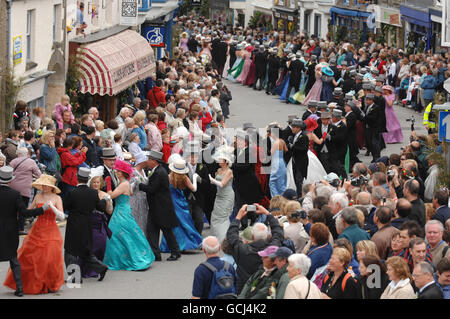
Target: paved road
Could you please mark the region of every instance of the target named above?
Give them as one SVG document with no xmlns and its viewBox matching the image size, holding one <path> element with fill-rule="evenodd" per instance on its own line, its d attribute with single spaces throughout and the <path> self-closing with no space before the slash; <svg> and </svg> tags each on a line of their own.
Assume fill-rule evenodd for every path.
<svg viewBox="0 0 450 319">
<path fill-rule="evenodd" d="M 201 251 L 196 251 L 184 256 L 178 261 L 169 263 L 165 260 L 169 255 L 163 253 L 163 262 L 155 262 L 146 272 L 120 271 L 109 271 L 103 282 L 98 282 L 94 279 L 85 279 L 81 288 L 70 288 L 63 286 L 59 292 L 45 295 L 27 296 L 23 298 L 35 298 L 39 299 L 46 298 L 68 299 L 85 298 L 90 299 L 103 298 L 107 299 L 124 298 L 157 298 L 170 299 L 179 298 L 183 299 L 191 297 L 193 271 L 198 264 L 203 261 L 203 255 Z M 228 127 L 241 127 L 244 122 L 251 122 L 263 130 L 269 122 L 276 121 L 285 126 L 288 115 L 295 114 L 301 116 L 305 110 L 304 106 L 280 103 L 279 97 L 268 96 L 262 91 L 255 91 L 246 87 L 226 81 L 232 92 L 233 98 L 231 105 L 231 116 L 227 123 Z M 405 144 L 409 137 L 409 124 L 405 119 L 415 113 L 411 110 L 398 107 L 396 111 L 403 128 Z M 16 298 L 10 289 L 0 285 L 0 298 Z M 383 151 L 381 155 L 388 155 L 394 152 L 399 152 L 401 144 L 389 145 L 387 149 Z M 7 262 L 1 262 L 0 267 L 0 279 L 2 284 L 9 266 Z M 418 134 L 426 133 L 420 124 L 422 116 L 415 115 L 417 122 Z M 367 163 L 372 159 L 360 154 L 360 159 Z M 210 231 L 206 228 L 202 236 L 207 236 Z M 62 225 L 61 232 L 64 237 L 64 229 Z"/>
</svg>

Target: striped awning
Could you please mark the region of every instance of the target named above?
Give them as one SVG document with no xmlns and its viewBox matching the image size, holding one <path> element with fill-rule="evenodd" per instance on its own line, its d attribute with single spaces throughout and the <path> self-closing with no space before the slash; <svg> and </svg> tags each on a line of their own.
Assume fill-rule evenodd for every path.
<svg viewBox="0 0 450 319">
<path fill-rule="evenodd" d="M 107 38 L 81 47 L 79 53 L 81 54 L 80 69 L 81 74 L 80 85 L 80 93 L 86 93 L 113 96 L 127 88 L 139 80 L 144 79 L 152 75 L 155 71 L 156 65 L 153 50 L 146 39 L 136 32 L 131 30 L 127 30 Z"/>
</svg>

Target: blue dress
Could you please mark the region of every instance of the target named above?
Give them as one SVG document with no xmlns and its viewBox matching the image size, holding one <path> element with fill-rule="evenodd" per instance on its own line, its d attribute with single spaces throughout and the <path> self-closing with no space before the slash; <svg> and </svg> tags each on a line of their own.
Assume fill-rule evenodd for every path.
<svg viewBox="0 0 450 319">
<path fill-rule="evenodd" d="M 282 195 L 286 189 L 287 185 L 287 179 L 286 166 L 283 155 L 284 154 L 282 150 L 278 150 L 272 155 L 271 164 L 271 170 L 269 182 L 269 186 L 272 198 L 277 195 Z"/>
<path fill-rule="evenodd" d="M 148 268 L 154 261 L 155 257 L 145 236 L 133 217 L 130 205 L 130 196 L 122 194 L 114 200 L 116 203 L 112 217 L 108 225 L 112 233 L 112 237 L 107 241 L 105 256 L 103 262 L 108 266 L 110 270 L 143 270 Z"/>
<path fill-rule="evenodd" d="M 195 228 L 193 220 L 190 213 L 187 201 L 184 194 L 183 190 L 174 188 L 170 185 L 170 189 L 175 210 L 177 217 L 179 221 L 179 226 L 173 229 L 173 231 L 181 251 L 186 250 L 194 250 L 198 248 L 202 241 L 202 237 Z M 166 253 L 170 252 L 165 239 L 163 235 L 160 246 L 160 251 Z"/>
<path fill-rule="evenodd" d="M 322 88 L 320 101 L 326 101 L 328 104 L 333 98 L 333 94 L 334 86 L 332 82 L 333 78 L 334 77 L 326 76 L 322 76 L 322 81 L 323 85 Z"/>
</svg>

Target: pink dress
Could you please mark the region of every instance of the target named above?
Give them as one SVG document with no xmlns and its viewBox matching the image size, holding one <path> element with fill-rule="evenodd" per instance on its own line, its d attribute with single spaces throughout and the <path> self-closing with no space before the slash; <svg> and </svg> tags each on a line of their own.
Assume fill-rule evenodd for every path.
<svg viewBox="0 0 450 319">
<path fill-rule="evenodd" d="M 240 74 L 236 80 L 241 83 L 244 84 L 247 77 L 249 73 L 250 67 L 252 63 L 251 57 L 251 53 L 250 52 L 246 52 L 245 55 L 245 60 L 241 74 Z"/>
<path fill-rule="evenodd" d="M 186 38 L 181 38 L 180 41 L 179 47 L 182 48 L 183 52 L 184 53 L 188 51 L 189 51 L 187 44 L 188 43 L 188 39 Z"/>
<path fill-rule="evenodd" d="M 315 77 L 316 77 L 316 81 L 303 102 L 302 105 L 308 105 L 308 102 L 311 100 L 320 101 L 322 86 L 321 73 L 316 72 Z"/>
<path fill-rule="evenodd" d="M 395 96 L 396 95 L 392 94 L 384 97 L 386 101 L 385 105 L 386 125 L 387 133 L 383 133 L 384 142 L 388 144 L 397 143 L 403 143 L 403 136 L 402 132 L 401 125 L 397 117 L 393 105 L 393 101 L 395 100 Z M 388 106 L 390 102 L 391 106 Z"/>
</svg>

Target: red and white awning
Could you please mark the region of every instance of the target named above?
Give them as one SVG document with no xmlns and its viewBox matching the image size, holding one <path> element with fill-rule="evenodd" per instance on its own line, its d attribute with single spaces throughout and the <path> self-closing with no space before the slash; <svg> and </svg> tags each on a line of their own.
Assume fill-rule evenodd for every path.
<svg viewBox="0 0 450 319">
<path fill-rule="evenodd" d="M 127 30 L 103 40 L 89 44 L 80 48 L 81 59 L 80 64 L 81 79 L 80 80 L 80 89 L 81 93 L 86 93 L 113 96 L 127 88 L 139 80 L 144 79 L 152 75 L 155 71 L 156 65 L 153 50 L 145 38 L 135 31 Z"/>
</svg>

